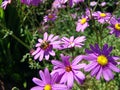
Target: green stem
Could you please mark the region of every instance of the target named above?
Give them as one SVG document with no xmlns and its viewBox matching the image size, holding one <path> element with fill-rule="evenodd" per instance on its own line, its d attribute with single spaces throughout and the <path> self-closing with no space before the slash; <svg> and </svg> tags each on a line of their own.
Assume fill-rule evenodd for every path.
<svg viewBox="0 0 120 90">
<path fill-rule="evenodd" d="M 30 50 L 30 47 L 27 45 L 21 40 L 13 34 L 10 35 L 15 39 L 25 47 Z"/>
</svg>

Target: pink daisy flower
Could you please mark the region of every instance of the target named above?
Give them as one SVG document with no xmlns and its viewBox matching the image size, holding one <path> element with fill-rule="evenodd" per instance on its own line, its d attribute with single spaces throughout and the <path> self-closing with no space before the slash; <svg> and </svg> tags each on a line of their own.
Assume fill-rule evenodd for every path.
<svg viewBox="0 0 120 90">
<path fill-rule="evenodd" d="M 49 14 L 45 16 L 44 17 L 44 22 L 53 21 L 55 21 L 57 17 L 58 16 L 54 13 L 50 14 Z"/>
<path fill-rule="evenodd" d="M 55 51 L 54 53 L 53 49 L 58 49 L 59 47 L 60 41 L 59 40 L 59 36 L 55 36 L 52 34 L 48 36 L 48 33 L 46 32 L 45 31 L 43 40 L 39 38 L 38 41 L 38 43 L 36 45 L 37 49 L 31 54 L 33 55 L 35 60 L 39 58 L 39 62 L 40 61 L 45 57 L 46 60 L 48 60 L 50 56 L 50 55 L 55 56 Z"/>
<path fill-rule="evenodd" d="M 79 32 L 79 31 L 84 32 L 85 29 L 89 26 L 88 22 L 89 20 L 87 16 L 82 16 L 82 18 L 78 20 L 76 28 L 76 31 Z"/>
<path fill-rule="evenodd" d="M 111 17 L 111 14 L 109 13 L 103 13 L 99 11 L 93 13 L 93 17 L 98 20 L 98 22 L 103 24 L 104 23 L 108 22 Z"/>
<path fill-rule="evenodd" d="M 70 48 L 77 47 L 81 48 L 84 44 L 82 43 L 86 40 L 85 36 L 78 37 L 74 39 L 74 36 L 71 36 L 70 39 L 66 37 L 63 37 L 61 40 L 62 46 L 61 44 L 61 49 Z"/>
<path fill-rule="evenodd" d="M 110 32 L 110 34 L 115 34 L 116 37 L 120 37 L 120 18 L 116 19 L 117 18 L 112 18 L 110 21 L 110 26 L 109 24 L 108 29 L 112 30 Z"/>
<path fill-rule="evenodd" d="M 4 0 L 1 5 L 2 8 L 5 9 L 6 9 L 7 5 L 11 3 L 11 0 Z"/>
<path fill-rule="evenodd" d="M 67 85 L 70 89 L 71 87 L 72 89 L 74 82 L 75 79 L 79 84 L 83 83 L 84 78 L 85 80 L 85 76 L 80 70 L 80 69 L 85 67 L 86 64 L 79 64 L 79 62 L 83 59 L 82 56 L 83 55 L 77 56 L 72 62 L 68 61 L 70 60 L 70 56 L 67 56 L 61 55 L 62 62 L 61 62 L 58 60 L 52 60 L 52 64 L 54 65 L 54 71 L 53 69 L 52 74 L 56 73 L 57 71 L 61 77 L 60 82 L 61 83 L 65 83 L 63 84 L 67 83 Z"/>
<path fill-rule="evenodd" d="M 62 84 L 59 84 L 55 81 L 57 81 L 57 77 L 58 79 L 59 77 L 58 73 L 56 73 L 53 75 L 50 74 L 47 68 L 44 70 L 44 72 L 40 70 L 39 73 L 39 74 L 41 78 L 41 80 L 37 78 L 34 77 L 32 80 L 37 86 L 34 87 L 29 90 L 68 90 L 66 85 Z"/>
</svg>

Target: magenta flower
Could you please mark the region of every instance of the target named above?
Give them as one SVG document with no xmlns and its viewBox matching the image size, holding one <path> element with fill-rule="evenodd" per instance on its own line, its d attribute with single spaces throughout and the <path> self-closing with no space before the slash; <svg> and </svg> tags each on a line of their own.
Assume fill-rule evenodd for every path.
<svg viewBox="0 0 120 90">
<path fill-rule="evenodd" d="M 110 26 L 107 27 L 111 30 L 110 33 L 111 34 L 115 34 L 116 37 L 120 37 L 120 18 L 116 19 L 117 18 L 112 18 L 110 21 Z"/>
<path fill-rule="evenodd" d="M 48 36 L 48 33 L 46 32 L 45 31 L 43 41 L 42 39 L 38 39 L 38 43 L 36 45 L 37 49 L 31 54 L 33 55 L 35 60 L 39 58 L 39 62 L 40 61 L 45 57 L 46 60 L 48 60 L 50 56 L 50 55 L 55 56 L 55 52 L 52 50 L 55 49 L 59 48 L 60 41 L 59 40 L 59 36 L 55 36 L 52 34 Z"/>
<path fill-rule="evenodd" d="M 57 17 L 57 16 L 54 12 L 53 14 L 49 14 L 45 16 L 44 17 L 44 22 L 53 21 L 55 21 Z"/>
<path fill-rule="evenodd" d="M 103 24 L 104 23 L 108 22 L 111 17 L 111 14 L 109 13 L 103 13 L 99 11 L 93 13 L 94 18 L 98 20 L 98 22 Z"/>
<path fill-rule="evenodd" d="M 97 5 L 97 2 L 95 1 L 91 1 L 90 3 L 90 7 L 91 5 L 92 7 Z"/>
<path fill-rule="evenodd" d="M 119 70 L 116 66 L 117 62 L 115 62 L 116 59 L 120 59 L 115 57 L 116 56 L 111 56 L 110 53 L 112 51 L 112 47 L 108 47 L 108 44 L 105 44 L 101 50 L 98 45 L 99 44 L 95 44 L 95 46 L 90 45 L 91 50 L 86 50 L 87 55 L 83 57 L 85 58 L 83 59 L 90 61 L 90 65 L 89 63 L 85 68 L 84 67 L 85 71 L 91 71 L 91 76 L 96 76 L 96 80 L 97 78 L 99 81 L 100 77 L 104 76 L 102 77 L 107 81 L 108 81 L 114 78 L 114 73 L 113 75 L 112 71 L 119 72 L 120 72 L 120 68 Z"/>
<path fill-rule="evenodd" d="M 82 18 L 78 20 L 76 28 L 76 31 L 79 32 L 79 31 L 84 32 L 85 29 L 89 26 L 88 22 L 89 20 L 87 16 L 82 16 Z"/>
<path fill-rule="evenodd" d="M 70 60 L 70 56 L 67 56 L 61 55 L 62 62 L 61 62 L 57 60 L 52 60 L 52 64 L 54 65 L 54 71 L 53 69 L 52 74 L 56 73 L 57 71 L 61 77 L 60 82 L 61 83 L 65 83 L 63 84 L 67 83 L 67 86 L 70 88 L 72 88 L 74 83 L 74 78 L 79 84 L 83 83 L 84 78 L 85 80 L 85 75 L 79 70 L 84 67 L 85 67 L 85 64 L 79 64 L 79 63 L 82 59 L 82 55 L 78 56 L 71 62 L 68 60 Z"/>
<path fill-rule="evenodd" d="M 62 84 L 56 84 L 57 77 L 58 79 L 59 77 L 58 73 L 56 73 L 53 75 L 50 74 L 47 68 L 44 70 L 44 72 L 40 70 L 39 73 L 39 74 L 41 78 L 41 80 L 37 78 L 34 77 L 32 80 L 37 86 L 34 87 L 29 90 L 68 90 L 66 85 Z"/>
<path fill-rule="evenodd" d="M 29 6 L 31 5 L 36 6 L 40 5 L 38 4 L 42 2 L 42 0 L 21 0 L 21 3 L 23 3 Z"/>
<path fill-rule="evenodd" d="M 86 40 L 85 36 L 78 37 L 74 39 L 74 36 L 71 36 L 70 39 L 66 37 L 63 37 L 61 40 L 62 46 L 61 44 L 61 49 L 63 49 L 68 48 L 77 47 L 81 48 L 84 44 L 82 43 Z"/>
<path fill-rule="evenodd" d="M 11 0 L 4 0 L 1 5 L 2 8 L 5 9 L 6 9 L 7 5 L 11 3 Z"/>
</svg>

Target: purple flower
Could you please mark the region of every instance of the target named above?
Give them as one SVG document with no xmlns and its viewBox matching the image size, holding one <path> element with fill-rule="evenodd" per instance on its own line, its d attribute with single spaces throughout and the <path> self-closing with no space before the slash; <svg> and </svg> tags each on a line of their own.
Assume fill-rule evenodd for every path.
<svg viewBox="0 0 120 90">
<path fill-rule="evenodd" d="M 79 2 L 84 2 L 84 0 L 68 0 L 69 2 L 70 7 L 72 7 L 76 4 L 81 3 Z"/>
<path fill-rule="evenodd" d="M 55 52 L 52 50 L 55 49 L 59 48 L 60 41 L 59 40 L 59 36 L 55 36 L 52 34 L 48 36 L 48 33 L 46 32 L 45 31 L 43 41 L 42 39 L 38 39 L 38 43 L 36 45 L 37 49 L 31 54 L 33 55 L 35 60 L 39 58 L 39 62 L 40 61 L 45 57 L 46 60 L 48 60 L 50 56 L 50 55 L 55 56 Z"/>
<path fill-rule="evenodd" d="M 79 31 L 84 32 L 84 31 L 89 25 L 87 21 L 89 20 L 87 16 L 82 16 L 82 18 L 78 20 L 76 28 L 76 31 L 79 32 Z"/>
<path fill-rule="evenodd" d="M 64 8 L 66 6 L 62 4 L 64 3 L 60 2 L 63 0 L 54 0 L 53 5 L 52 3 L 52 8 L 56 9 L 59 8 Z"/>
<path fill-rule="evenodd" d="M 82 59 L 82 55 L 78 56 L 71 62 L 68 60 L 70 60 L 70 56 L 67 56 L 61 55 L 62 62 L 61 62 L 57 60 L 52 60 L 52 64 L 54 65 L 54 69 L 51 74 L 53 74 L 57 72 L 58 72 L 61 77 L 60 82 L 61 83 L 65 83 L 63 84 L 67 83 L 67 85 L 69 88 L 73 88 L 72 87 L 74 83 L 74 78 L 79 84 L 83 83 L 84 78 L 85 80 L 85 75 L 79 70 L 84 67 L 85 67 L 86 64 L 79 64 L 79 63 Z"/>
<path fill-rule="evenodd" d="M 111 16 L 111 14 L 109 13 L 103 13 L 99 11 L 93 13 L 94 18 L 98 20 L 98 22 L 103 23 L 101 24 L 108 22 Z"/>
<path fill-rule="evenodd" d="M 97 5 L 97 2 L 95 1 L 91 1 L 90 3 L 90 7 L 91 5 L 92 7 Z"/>
<path fill-rule="evenodd" d="M 4 0 L 1 5 L 2 8 L 5 9 L 6 9 L 7 5 L 11 3 L 11 0 Z"/>
<path fill-rule="evenodd" d="M 62 84 L 56 84 L 57 77 L 58 79 L 59 77 L 58 73 L 56 73 L 53 75 L 50 74 L 47 68 L 44 70 L 44 72 L 40 70 L 39 73 L 39 74 L 41 78 L 41 80 L 37 78 L 34 77 L 32 80 L 37 86 L 34 87 L 29 90 L 68 90 L 66 85 Z"/>
<path fill-rule="evenodd" d="M 111 34 L 115 34 L 116 37 L 120 37 L 120 18 L 116 19 L 117 18 L 112 18 L 110 21 L 110 26 L 107 27 L 111 30 L 110 33 Z"/>
<path fill-rule="evenodd" d="M 85 40 L 85 36 L 78 37 L 74 39 L 74 36 L 71 36 L 70 39 L 66 37 L 63 37 L 61 40 L 62 46 L 61 44 L 61 49 L 70 48 L 74 47 L 78 47 L 81 48 L 84 44 L 83 43 L 86 39 Z"/>
<path fill-rule="evenodd" d="M 21 3 L 23 3 L 29 6 L 31 5 L 36 6 L 40 5 L 38 4 L 42 2 L 42 0 L 21 0 Z"/>
<path fill-rule="evenodd" d="M 96 80 L 97 78 L 99 81 L 100 77 L 104 76 L 102 77 L 107 81 L 108 81 L 114 78 L 114 73 L 113 75 L 112 71 L 119 72 L 120 72 L 120 68 L 119 70 L 116 66 L 118 64 L 114 61 L 119 58 L 114 57 L 116 56 L 111 56 L 110 53 L 112 51 L 112 47 L 108 47 L 108 44 L 105 44 L 101 50 L 99 46 L 98 45 L 98 44 L 93 45 L 95 46 L 91 45 L 90 46 L 91 50 L 86 50 L 87 55 L 83 57 L 85 58 L 83 59 L 90 61 L 90 65 L 89 63 L 85 68 L 84 67 L 85 71 L 91 71 L 91 76 L 96 76 Z"/>
<path fill-rule="evenodd" d="M 57 16 L 54 12 L 53 14 L 49 14 L 46 16 L 44 16 L 44 22 L 53 21 L 55 21 L 57 17 Z"/>
<path fill-rule="evenodd" d="M 106 2 L 102 2 L 100 5 L 100 6 L 104 7 L 107 3 Z"/>
</svg>

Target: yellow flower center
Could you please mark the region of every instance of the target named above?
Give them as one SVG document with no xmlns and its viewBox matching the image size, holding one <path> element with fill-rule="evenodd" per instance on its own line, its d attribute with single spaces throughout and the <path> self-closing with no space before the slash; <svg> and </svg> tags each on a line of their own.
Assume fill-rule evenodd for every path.
<svg viewBox="0 0 120 90">
<path fill-rule="evenodd" d="M 67 72 L 73 71 L 72 70 L 71 66 L 66 66 L 65 69 Z"/>
<path fill-rule="evenodd" d="M 115 24 L 115 29 L 120 30 L 120 23 L 116 23 L 118 24 Z"/>
<path fill-rule="evenodd" d="M 105 66 L 108 62 L 108 60 L 106 56 L 102 55 L 101 55 L 97 57 L 97 61 L 100 65 Z"/>
<path fill-rule="evenodd" d="M 52 90 L 51 85 L 47 84 L 46 86 L 45 84 L 44 90 Z"/>
<path fill-rule="evenodd" d="M 86 18 L 82 18 L 80 22 L 81 24 L 85 24 L 87 20 Z"/>
<path fill-rule="evenodd" d="M 44 50 L 45 50 L 51 45 L 49 43 L 51 42 L 48 41 L 43 41 L 40 47 L 41 48 Z"/>
<path fill-rule="evenodd" d="M 100 16 L 102 17 L 106 17 L 106 14 L 105 13 L 101 13 Z"/>
</svg>

